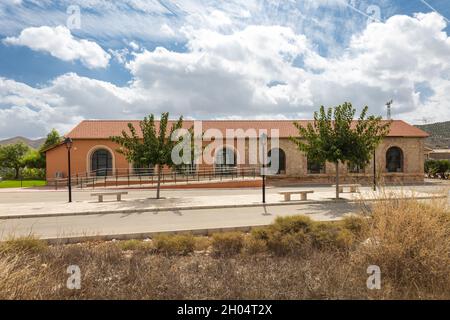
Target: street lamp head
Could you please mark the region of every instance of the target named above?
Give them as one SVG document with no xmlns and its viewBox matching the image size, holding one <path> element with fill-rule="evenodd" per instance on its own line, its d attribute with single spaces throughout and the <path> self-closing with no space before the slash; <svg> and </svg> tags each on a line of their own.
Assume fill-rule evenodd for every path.
<svg viewBox="0 0 450 320">
<path fill-rule="evenodd" d="M 66 145 L 66 148 L 70 150 L 72 146 L 73 142 L 71 138 L 69 137 L 68 137 L 64 140 L 64 144 Z"/>
</svg>

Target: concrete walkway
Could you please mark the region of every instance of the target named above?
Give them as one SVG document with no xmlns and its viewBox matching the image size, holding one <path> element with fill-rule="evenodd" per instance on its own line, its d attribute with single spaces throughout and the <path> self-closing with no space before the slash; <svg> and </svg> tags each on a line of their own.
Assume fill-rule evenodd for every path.
<svg viewBox="0 0 450 320">
<path fill-rule="evenodd" d="M 253 207 L 262 205 L 260 190 L 236 190 L 228 194 L 212 189 L 207 191 L 201 190 L 200 195 L 177 193 L 168 193 L 168 196 L 162 199 L 147 198 L 148 194 L 134 193 L 124 196 L 123 201 L 117 202 L 114 196 L 105 197 L 105 202 L 97 203 L 97 197 L 91 198 L 89 194 L 85 194 L 88 200 L 79 200 L 71 203 L 63 202 L 52 202 L 6 203 L 0 204 L 0 219 L 23 218 L 54 216 L 81 215 L 116 213 L 131 213 L 178 210 L 244 207 Z M 300 205 L 315 203 L 334 202 L 335 194 L 333 188 L 276 188 L 268 189 L 266 196 L 266 206 L 282 206 L 295 204 Z M 341 198 L 345 201 L 370 201 L 388 198 L 411 198 L 426 199 L 440 196 L 439 194 L 420 191 L 412 188 L 387 188 L 382 191 L 373 192 L 369 187 L 363 187 L 360 193 L 342 193 Z M 314 193 L 308 195 L 308 201 L 299 201 L 300 195 L 292 195 L 292 200 L 288 202 L 284 201 L 282 195 L 278 194 L 279 191 L 302 190 L 308 190 L 313 189 Z M 39 191 L 37 197 L 42 196 Z"/>
<path fill-rule="evenodd" d="M 91 199 L 89 193 L 76 193 L 78 200 L 73 203 L 61 202 L 67 197 L 65 193 L 50 193 L 40 192 L 16 193 L 15 202 L 5 202 L 1 200 L 10 199 L 15 193 L 0 193 L 0 240 L 31 234 L 51 242 L 74 242 L 92 239 L 123 239 L 152 237 L 155 233 L 188 231 L 200 233 L 209 233 L 232 229 L 247 229 L 251 227 L 270 224 L 278 216 L 304 214 L 315 220 L 327 221 L 341 219 L 344 215 L 361 211 L 361 200 L 371 201 L 383 198 L 397 197 L 433 199 L 433 197 L 442 197 L 442 193 L 437 189 L 417 188 L 387 188 L 382 192 L 375 193 L 369 188 L 362 188 L 361 193 L 345 193 L 340 195 L 347 200 L 333 201 L 334 189 L 329 187 L 314 187 L 315 193 L 309 196 L 310 201 L 298 201 L 284 202 L 278 192 L 288 190 L 312 189 L 308 187 L 298 188 L 271 188 L 267 190 L 267 205 L 261 205 L 261 190 L 255 189 L 225 190 L 188 190 L 172 192 L 163 191 L 167 198 L 159 200 L 144 197 L 149 193 L 131 192 L 126 200 L 121 202 L 112 201 L 98 203 Z M 43 202 L 48 197 L 53 200 Z M 22 199 L 21 203 L 16 202 Z"/>
</svg>

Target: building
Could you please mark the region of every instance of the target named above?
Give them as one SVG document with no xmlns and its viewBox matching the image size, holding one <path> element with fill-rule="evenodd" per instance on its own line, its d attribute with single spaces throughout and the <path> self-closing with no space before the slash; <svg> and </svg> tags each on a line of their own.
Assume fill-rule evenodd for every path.
<svg viewBox="0 0 450 320">
<path fill-rule="evenodd" d="M 436 160 L 450 160 L 450 149 L 432 149 L 427 151 L 427 159 Z"/>
<path fill-rule="evenodd" d="M 71 151 L 71 171 L 73 175 L 86 176 L 93 176 L 104 175 L 113 176 L 125 171 L 130 172 L 137 169 L 115 150 L 119 147 L 109 139 L 110 137 L 120 135 L 123 130 L 128 131 L 127 125 L 130 121 L 135 127 L 139 129 L 139 121 L 103 120 L 87 120 L 80 123 L 65 136 L 73 139 L 73 145 Z M 235 130 L 240 129 L 244 132 L 267 130 L 270 139 L 272 130 L 278 130 L 279 138 L 278 142 L 279 166 L 277 173 L 270 177 L 271 182 L 275 184 L 292 183 L 333 183 L 335 178 L 335 166 L 330 163 L 320 164 L 309 161 L 306 156 L 299 151 L 289 137 L 298 135 L 298 131 L 293 124 L 292 120 L 244 120 L 232 121 L 210 120 L 202 122 L 202 130 L 214 129 L 224 134 L 228 130 Z M 376 173 L 378 178 L 387 183 L 394 182 L 401 182 L 406 183 L 424 181 L 424 140 L 429 134 L 400 120 L 394 120 L 388 135 L 377 149 L 375 155 Z M 216 152 L 213 164 L 192 165 L 191 170 L 217 170 L 223 166 L 240 168 L 260 166 L 251 162 L 249 151 L 254 141 L 258 146 L 258 137 L 236 138 Z M 52 147 L 46 151 L 47 165 L 47 180 L 67 176 L 67 150 L 63 144 Z M 351 182 L 357 181 L 362 183 L 373 181 L 373 163 L 364 168 L 359 168 L 349 165 L 340 165 L 341 180 Z M 194 121 L 184 121 L 184 128 L 193 127 Z M 269 139 L 267 147 L 269 156 L 274 150 Z M 303 124 L 307 124 L 309 120 L 298 120 Z M 239 143 L 245 147 L 239 149 Z M 241 159 L 237 165 L 237 158 Z"/>
</svg>

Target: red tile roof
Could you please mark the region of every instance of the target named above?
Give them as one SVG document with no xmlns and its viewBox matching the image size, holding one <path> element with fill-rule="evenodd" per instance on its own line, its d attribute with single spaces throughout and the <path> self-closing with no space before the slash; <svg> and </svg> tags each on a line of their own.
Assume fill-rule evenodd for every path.
<svg viewBox="0 0 450 320">
<path fill-rule="evenodd" d="M 311 120 L 202 120 L 202 127 L 203 131 L 211 128 L 218 129 L 225 135 L 226 129 L 255 129 L 257 132 L 261 129 L 267 129 L 270 136 L 270 129 L 278 129 L 280 138 L 298 135 L 298 131 L 293 124 L 293 121 L 296 121 L 304 125 L 313 121 Z M 121 135 L 122 130 L 128 131 L 127 123 L 132 123 L 140 135 L 139 120 L 85 120 L 80 123 L 72 130 L 66 136 L 76 139 L 107 139 L 112 136 Z M 401 120 L 394 120 L 391 125 L 391 129 L 388 137 L 425 137 L 429 136 L 426 132 L 407 123 Z M 183 121 L 183 128 L 189 128 L 193 126 L 194 121 L 190 120 Z"/>
</svg>

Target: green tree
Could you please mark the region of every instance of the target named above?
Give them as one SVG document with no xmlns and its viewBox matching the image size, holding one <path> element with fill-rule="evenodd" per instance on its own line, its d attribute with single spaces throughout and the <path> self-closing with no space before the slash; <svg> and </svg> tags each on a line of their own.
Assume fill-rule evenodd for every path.
<svg viewBox="0 0 450 320">
<path fill-rule="evenodd" d="M 25 143 L 20 142 L 20 143 L 6 145 L 0 147 L 0 165 L 1 167 L 14 169 L 15 173 L 15 179 L 19 178 L 20 169 L 25 166 L 22 160 L 25 155 L 29 151 L 29 147 L 24 144 Z"/>
<path fill-rule="evenodd" d="M 34 149 L 30 149 L 22 158 L 21 160 L 24 167 L 38 169 L 44 169 L 46 164 L 45 157 L 40 151 Z"/>
<path fill-rule="evenodd" d="M 52 129 L 47 135 L 46 139 L 44 143 L 40 148 L 39 150 L 41 153 L 48 148 L 59 143 L 62 139 L 60 135 L 56 129 Z"/>
<path fill-rule="evenodd" d="M 155 124 L 155 119 L 153 113 L 140 122 L 140 127 L 142 134 L 142 139 L 138 134 L 136 128 L 128 122 L 129 134 L 124 129 L 121 136 L 116 136 L 110 137 L 112 141 L 120 145 L 120 147 L 117 151 L 125 156 L 129 162 L 139 166 L 156 166 L 157 174 L 157 193 L 156 198 L 160 199 L 160 187 L 162 166 L 167 166 L 172 167 L 174 164 L 172 160 L 171 153 L 173 148 L 177 142 L 171 140 L 172 133 L 176 130 L 182 128 L 183 118 L 181 117 L 173 123 L 168 134 L 168 125 L 169 113 L 162 113 L 158 128 Z"/>
<path fill-rule="evenodd" d="M 299 132 L 299 136 L 289 138 L 298 145 L 299 150 L 305 153 L 310 160 L 320 162 L 328 161 L 335 164 L 336 174 L 336 198 L 339 199 L 339 164 L 345 162 L 364 167 L 369 163 L 374 151 L 384 137 L 388 134 L 391 122 L 383 122 L 381 117 L 376 117 L 372 115 L 367 117 L 368 107 L 364 107 L 356 123 L 353 121 L 357 110 L 349 103 L 345 102 L 344 104 L 325 110 L 325 106 L 321 106 L 320 110 L 314 113 L 314 121 L 304 127 L 295 121 L 294 124 Z"/>
</svg>

